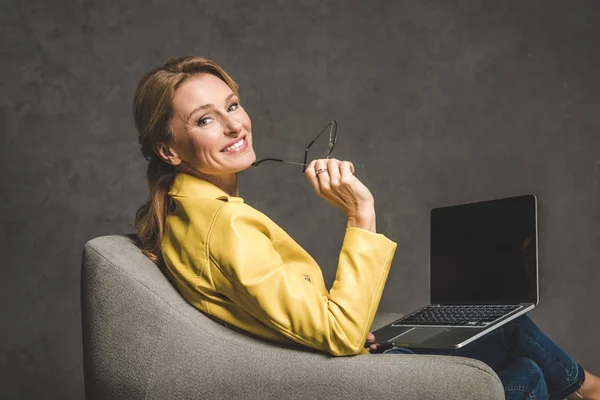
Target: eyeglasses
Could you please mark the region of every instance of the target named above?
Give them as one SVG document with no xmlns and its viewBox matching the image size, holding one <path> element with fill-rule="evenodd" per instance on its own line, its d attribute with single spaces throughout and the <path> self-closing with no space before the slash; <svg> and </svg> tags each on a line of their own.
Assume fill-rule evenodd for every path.
<svg viewBox="0 0 600 400">
<path fill-rule="evenodd" d="M 329 138 L 329 147 L 325 158 L 330 159 L 333 155 L 333 153 L 335 146 L 337 138 L 337 124 L 336 120 L 332 120 L 307 146 L 305 150 L 304 159 L 303 163 L 290 161 L 274 158 L 265 158 L 255 162 L 251 165 L 255 167 L 266 161 L 272 161 L 290 164 L 303 166 L 302 172 L 305 172 L 308 165 L 308 154 L 309 150 L 313 145 L 324 133 L 328 132 Z"/>
</svg>

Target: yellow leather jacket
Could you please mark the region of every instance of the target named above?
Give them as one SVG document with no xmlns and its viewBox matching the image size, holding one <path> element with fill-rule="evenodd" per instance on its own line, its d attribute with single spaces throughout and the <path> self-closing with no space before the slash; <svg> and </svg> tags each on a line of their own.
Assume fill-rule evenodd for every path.
<svg viewBox="0 0 600 400">
<path fill-rule="evenodd" d="M 170 192 L 177 207 L 166 218 L 167 233 L 161 245 L 161 249 L 168 275 L 181 294 L 196 308 L 226 323 L 263 338 L 284 343 L 293 342 L 336 355 L 352 355 L 366 352 L 364 344 L 380 300 L 397 245 L 382 235 L 357 228 L 347 228 L 342 246 L 335 281 L 330 291 L 326 289 L 321 270 L 313 258 L 284 231 L 266 216 L 243 202 L 242 198 L 229 196 L 219 188 L 203 180 L 188 174 L 178 174 Z"/>
</svg>

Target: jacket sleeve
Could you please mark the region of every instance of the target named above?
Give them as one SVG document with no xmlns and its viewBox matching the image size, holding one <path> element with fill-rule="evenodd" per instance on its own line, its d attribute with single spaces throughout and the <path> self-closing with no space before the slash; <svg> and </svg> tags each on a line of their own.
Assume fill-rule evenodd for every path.
<svg viewBox="0 0 600 400">
<path fill-rule="evenodd" d="M 397 244 L 382 235 L 357 228 L 347 228 L 340 255 L 335 281 L 329 293 L 321 291 L 314 285 L 306 281 L 293 261 L 286 264 L 273 242 L 264 216 L 258 212 L 250 213 L 242 209 L 248 205 L 229 203 L 223 207 L 213 226 L 209 239 L 211 261 L 228 282 L 215 283 L 216 289 L 245 311 L 279 333 L 300 344 L 336 355 L 353 355 L 364 351 L 364 343 L 379 303 Z"/>
</svg>

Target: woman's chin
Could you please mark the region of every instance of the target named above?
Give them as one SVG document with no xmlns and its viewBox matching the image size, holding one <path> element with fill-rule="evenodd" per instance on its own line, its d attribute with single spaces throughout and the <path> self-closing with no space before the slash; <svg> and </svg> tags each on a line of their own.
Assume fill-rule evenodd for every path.
<svg viewBox="0 0 600 400">
<path fill-rule="evenodd" d="M 231 170 L 237 172 L 241 172 L 251 168 L 252 164 L 256 161 L 256 157 L 254 151 L 250 150 L 245 154 L 235 161 L 231 166 Z"/>
<path fill-rule="evenodd" d="M 243 161 L 242 170 L 245 170 L 249 169 L 256 160 L 256 156 L 253 150 L 253 149 L 250 148 L 245 155 L 244 154 Z"/>
</svg>

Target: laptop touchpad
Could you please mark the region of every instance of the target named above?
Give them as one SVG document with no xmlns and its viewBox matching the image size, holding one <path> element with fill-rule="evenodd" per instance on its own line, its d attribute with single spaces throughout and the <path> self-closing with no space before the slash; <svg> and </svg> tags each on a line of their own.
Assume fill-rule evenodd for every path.
<svg viewBox="0 0 600 400">
<path fill-rule="evenodd" d="M 420 343 L 425 341 L 435 336 L 448 330 L 448 328 L 441 327 L 431 328 L 416 327 L 401 334 L 388 341 L 391 342 L 397 342 L 416 343 Z"/>
</svg>

